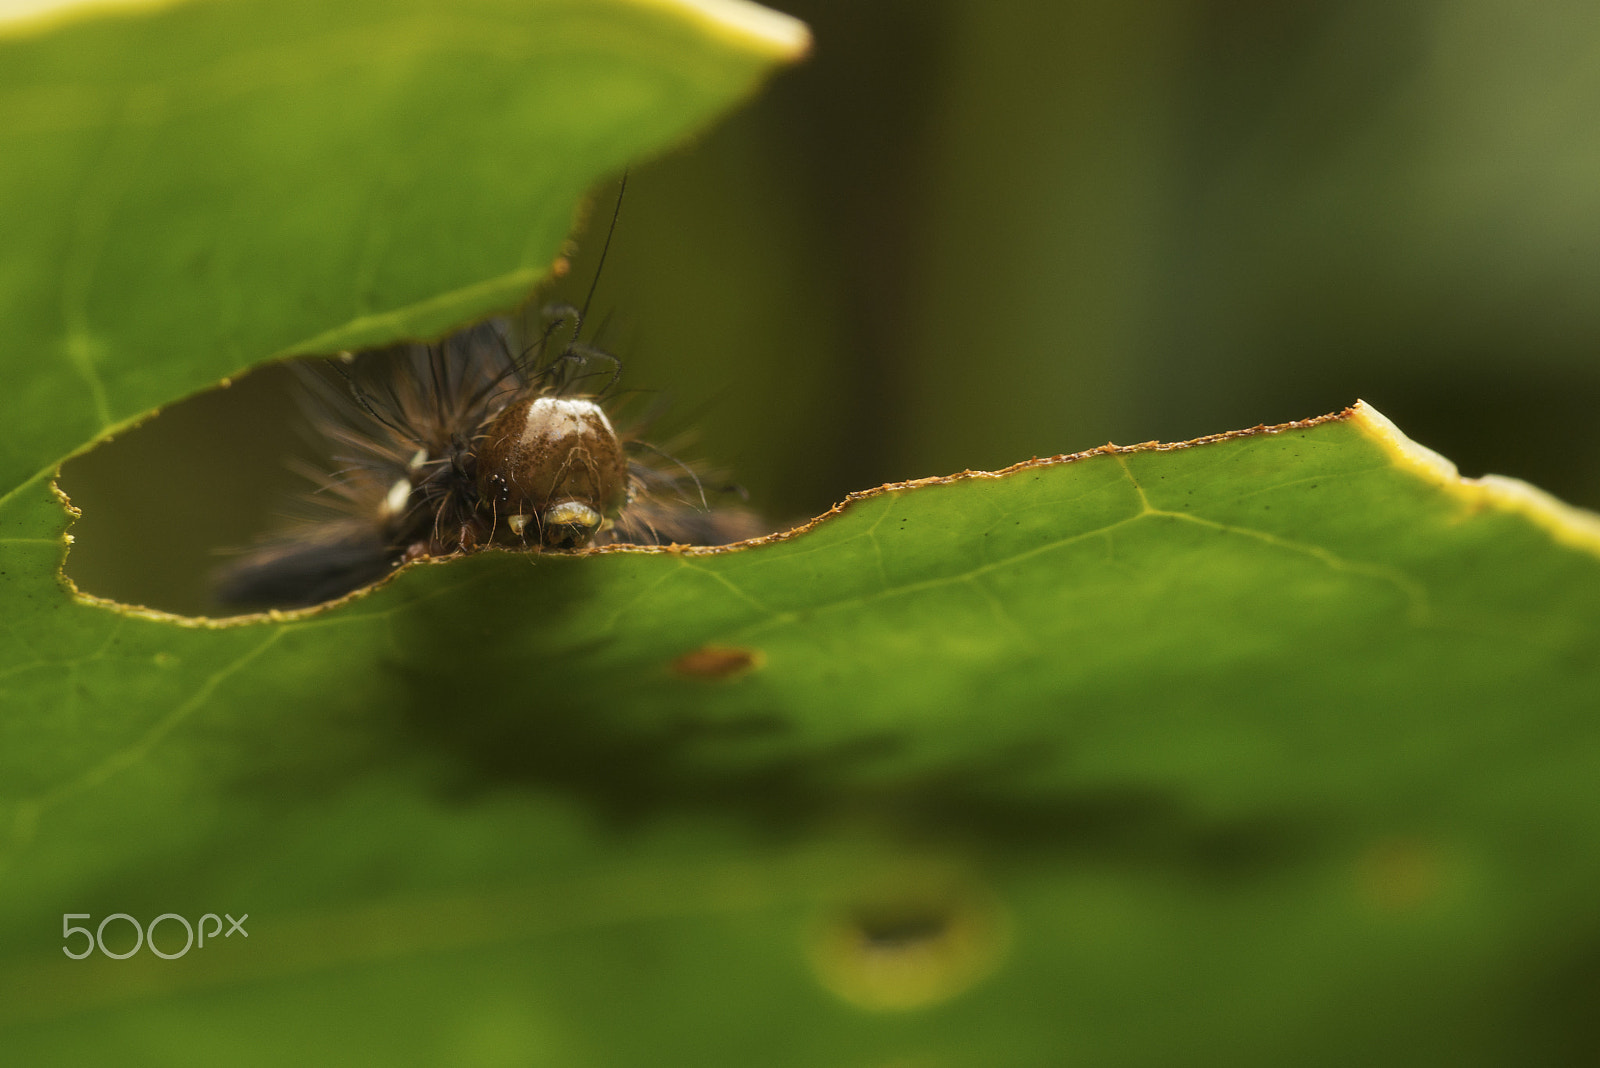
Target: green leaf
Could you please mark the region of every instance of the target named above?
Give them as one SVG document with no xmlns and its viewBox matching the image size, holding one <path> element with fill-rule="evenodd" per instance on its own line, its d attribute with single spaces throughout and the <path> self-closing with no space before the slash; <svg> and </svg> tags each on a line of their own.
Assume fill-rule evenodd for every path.
<svg viewBox="0 0 1600 1068">
<path fill-rule="evenodd" d="M 32 30 L 0 41 L 0 1044 L 19 1064 L 1523 1064 L 1582 1059 L 1594 1044 L 1600 855 L 1600 521 L 1508 479 L 1462 480 L 1365 405 L 1324 419 L 1165 447 L 1152 444 L 892 487 L 857 496 L 807 529 L 732 551 L 601 551 L 577 556 L 486 554 L 411 566 L 378 589 L 313 612 L 199 621 L 113 605 L 77 594 L 58 576 L 67 522 L 48 478 L 67 453 L 218 377 L 274 355 L 437 332 L 518 298 L 547 269 L 575 203 L 595 177 L 667 145 L 745 91 L 797 39 L 728 28 L 745 8 L 670 3 L 274 6 L 213 2 Z M 207 944 L 165 960 L 147 948 L 79 959 L 63 925 L 99 930 L 107 951 L 135 947 L 132 922 L 175 954 L 185 943 L 181 918 L 207 932 Z"/>
<path fill-rule="evenodd" d="M 1587 1013 L 1551 997 L 1595 948 L 1567 942 L 1600 877 L 1593 715 L 1600 661 L 1600 523 L 1515 482 L 1464 481 L 1368 410 L 1174 448 L 1138 446 L 860 495 L 808 531 L 742 551 L 606 551 L 573 558 L 494 553 L 410 568 L 383 587 L 328 610 L 204 627 L 57 603 L 84 638 L 74 650 L 14 651 L 4 679 L 14 700 L 3 774 L 14 814 L 3 922 L 11 1049 L 137 1049 L 152 1063 L 297 1056 L 391 1062 L 836 1063 L 940 1053 L 949 1063 L 1184 1062 L 1196 1042 L 1236 1063 L 1279 1063 L 1325 1049 L 1328 1061 L 1506 1063 L 1585 1034 Z M 249 944 L 212 944 L 195 960 L 58 958 L 59 913 L 251 913 Z"/>
<path fill-rule="evenodd" d="M 0 444 L 0 487 L 13 487 L 85 443 L 270 356 L 371 345 L 403 336 L 431 336 L 523 300 L 556 258 L 580 197 L 596 178 L 677 141 L 745 93 L 776 60 L 804 50 L 804 28 L 779 15 L 736 3 L 683 0 L 341 0 L 193 2 L 45 27 L 0 24 L 0 198 L 9 206 L 0 235 L 0 355 L 10 388 L 0 399 L 0 416 L 11 430 Z"/>
</svg>

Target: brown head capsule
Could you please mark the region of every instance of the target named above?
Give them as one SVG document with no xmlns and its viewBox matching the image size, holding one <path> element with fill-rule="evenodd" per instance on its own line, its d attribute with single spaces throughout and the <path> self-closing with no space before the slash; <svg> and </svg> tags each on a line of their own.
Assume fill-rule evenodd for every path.
<svg viewBox="0 0 1600 1068">
<path fill-rule="evenodd" d="M 537 395 L 515 401 L 491 419 L 477 454 L 477 478 L 482 507 L 499 533 L 501 521 L 515 539 L 526 542 L 531 538 L 547 548 L 580 548 L 589 544 L 607 521 L 616 518 L 629 501 L 628 463 L 620 440 L 603 410 L 592 399 Z"/>
</svg>

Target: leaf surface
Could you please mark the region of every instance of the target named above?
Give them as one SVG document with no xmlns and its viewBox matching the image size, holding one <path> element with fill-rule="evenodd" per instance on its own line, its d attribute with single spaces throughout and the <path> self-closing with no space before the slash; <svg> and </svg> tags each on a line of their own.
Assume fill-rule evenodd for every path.
<svg viewBox="0 0 1600 1068">
<path fill-rule="evenodd" d="M 53 1049 L 67 1028 L 83 1042 L 149 1049 L 151 1063 L 196 1056 L 171 1033 L 227 1035 L 338 1003 L 341 1023 L 261 1039 L 261 1060 L 375 1049 L 400 1062 L 461 1058 L 474 1041 L 514 1057 L 643 1062 L 816 1064 L 938 1051 L 951 1063 L 1032 1063 L 1072 1048 L 1095 1060 L 1171 1064 L 1199 1036 L 1237 1061 L 1275 1064 L 1308 1048 L 1487 1063 L 1586 1026 L 1535 996 L 1589 950 L 1541 956 L 1583 914 L 1600 869 L 1592 811 L 1600 581 L 1595 520 L 1510 481 L 1466 482 L 1361 406 L 1340 416 L 1177 447 L 1135 447 L 860 495 L 806 532 L 743 550 L 541 556 L 495 553 L 410 568 L 366 597 L 281 619 L 192 628 L 76 603 L 57 606 L 93 635 L 68 661 L 18 656 L 5 677 L 16 707 L 4 778 L 13 799 L 6 942 L 34 948 L 11 965 L 13 1031 L 22 1048 Z M 54 920 L 64 901 L 93 915 L 250 911 L 250 946 L 214 945 L 199 962 L 58 960 Z M 873 923 L 957 933 L 874 943 Z M 1162 998 L 1161 1027 L 1143 1027 L 1148 997 Z M 1481 1008 L 1508 981 L 1524 999 Z"/>
</svg>

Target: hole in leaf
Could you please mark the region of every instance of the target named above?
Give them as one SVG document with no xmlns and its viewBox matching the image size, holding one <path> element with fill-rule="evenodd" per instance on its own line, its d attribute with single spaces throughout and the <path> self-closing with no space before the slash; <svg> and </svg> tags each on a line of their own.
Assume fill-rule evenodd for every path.
<svg viewBox="0 0 1600 1068">
<path fill-rule="evenodd" d="M 285 503 L 307 488 L 305 480 L 288 469 L 287 457 L 315 457 L 298 429 L 300 417 L 293 395 L 293 377 L 286 366 L 274 365 L 243 375 L 226 388 L 217 388 L 171 405 L 151 420 L 64 464 L 57 484 L 81 514 L 72 527 L 73 542 L 64 570 L 84 594 L 185 615 L 228 614 L 212 596 L 212 573 L 229 558 L 226 553 L 272 528 Z"/>
<path fill-rule="evenodd" d="M 494 548 L 561 553 L 614 544 L 728 544 L 768 531 L 756 514 L 725 502 L 710 474 L 648 441 L 649 426 L 615 393 L 622 362 L 584 338 L 581 310 L 554 303 L 532 320 L 519 316 L 476 324 L 435 343 L 405 344 L 313 363 L 295 386 L 307 409 L 287 423 L 306 430 L 310 454 L 299 494 L 260 493 L 282 513 L 267 539 L 227 539 L 233 562 L 207 537 L 210 561 L 193 549 L 177 584 L 169 569 L 123 571 L 115 565 L 149 557 L 132 547 L 163 543 L 163 534 L 204 529 L 223 486 L 268 484 L 215 465 L 230 452 L 214 425 L 205 439 L 162 452 L 158 444 L 191 429 L 193 405 L 156 424 L 168 431 L 95 451 L 96 460 L 64 474 L 61 488 L 84 514 L 97 515 L 95 496 L 121 493 L 121 516 L 156 525 L 139 537 L 107 535 L 88 523 L 75 536 L 128 550 L 68 565 L 80 588 L 100 596 L 190 614 L 232 614 L 269 608 L 299 608 L 330 601 L 380 580 L 405 562 Z M 701 659 L 685 669 L 717 675 L 741 669 L 737 661 Z M 188 499 L 159 501 L 151 477 L 188 489 Z"/>
<path fill-rule="evenodd" d="M 971 881 L 938 869 L 912 869 L 851 895 L 826 912 L 816 926 L 808 946 L 809 959 L 822 985 L 843 999 L 864 1008 L 880 1011 L 910 1010 L 934 1005 L 959 996 L 993 971 L 1009 943 L 1009 925 L 997 900 Z"/>
</svg>

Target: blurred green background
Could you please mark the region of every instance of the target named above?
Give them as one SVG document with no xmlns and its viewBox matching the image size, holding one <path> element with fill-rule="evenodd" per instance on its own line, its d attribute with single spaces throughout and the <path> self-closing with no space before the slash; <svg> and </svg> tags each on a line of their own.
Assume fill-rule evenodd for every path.
<svg viewBox="0 0 1600 1068">
<path fill-rule="evenodd" d="M 1321 414 L 1363 397 L 1471 475 L 1492 471 L 1524 477 L 1580 505 L 1600 503 L 1600 7 L 1568 0 L 1521 6 L 1490 0 L 1270 3 L 1248 0 L 1059 3 L 1042 0 L 796 0 L 783 8 L 813 26 L 815 55 L 701 140 L 634 169 L 594 309 L 632 387 L 659 390 L 673 403 L 662 432 L 693 430 L 691 453 L 728 468 L 776 523 L 811 516 L 857 488 L 1093 447 L 1197 435 Z M 301 483 L 284 468 L 286 453 L 305 450 L 284 372 L 275 368 L 191 401 L 67 466 L 61 483 L 84 513 L 67 571 L 89 592 L 176 611 L 201 612 L 218 550 L 263 532 Z M 569 277 L 538 299 L 580 299 L 593 273 L 614 190 L 599 189 Z"/>
</svg>

